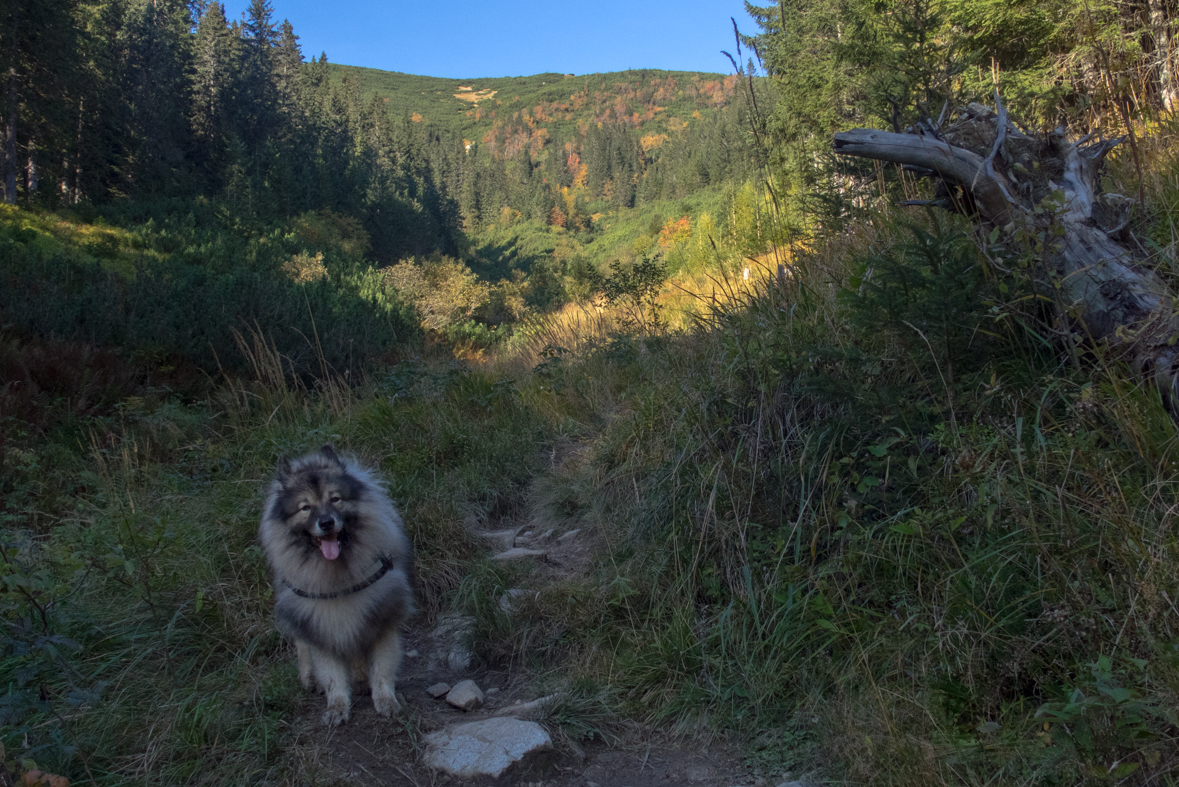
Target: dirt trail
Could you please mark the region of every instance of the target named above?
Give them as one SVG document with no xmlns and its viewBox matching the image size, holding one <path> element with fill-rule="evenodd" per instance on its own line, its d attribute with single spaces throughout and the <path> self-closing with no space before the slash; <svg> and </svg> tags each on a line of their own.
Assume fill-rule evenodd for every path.
<svg viewBox="0 0 1179 787">
<path fill-rule="evenodd" d="M 508 708 L 539 699 L 532 675 L 524 668 L 499 669 L 463 664 L 462 618 L 444 618 L 432 629 L 419 619 L 404 635 L 405 656 L 396 681 L 403 708 L 398 716 L 388 720 L 376 714 L 365 691 L 356 691 L 350 722 L 332 731 L 319 725 L 322 697 L 306 695 L 299 725 L 300 748 L 306 745 L 317 770 L 326 769 L 336 784 L 408 786 L 460 784 L 481 787 L 491 784 L 545 787 L 738 787 L 773 787 L 784 779 L 761 779 L 747 767 L 735 747 L 715 739 L 679 740 L 637 724 L 611 746 L 599 740 L 574 742 L 548 724 L 558 756 L 543 772 L 498 778 L 457 779 L 434 771 L 423 762 L 423 736 L 451 725 L 491 718 Z M 516 550 L 514 559 L 537 562 L 536 582 L 557 582 L 589 570 L 602 545 L 598 536 L 589 530 L 551 529 L 531 512 L 522 520 L 496 523 L 474 534 L 486 543 L 492 556 Z M 426 688 L 443 681 L 451 685 L 467 679 L 473 679 L 485 693 L 485 706 L 466 713 L 427 693 Z"/>
</svg>

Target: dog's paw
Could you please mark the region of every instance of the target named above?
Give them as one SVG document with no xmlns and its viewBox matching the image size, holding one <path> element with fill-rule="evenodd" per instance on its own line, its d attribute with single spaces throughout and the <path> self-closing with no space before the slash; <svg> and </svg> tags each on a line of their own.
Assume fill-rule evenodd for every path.
<svg viewBox="0 0 1179 787">
<path fill-rule="evenodd" d="M 387 692 L 375 693 L 373 697 L 374 708 L 379 715 L 388 717 L 399 712 L 401 707 L 395 694 L 391 691 Z"/>
<path fill-rule="evenodd" d="M 330 703 L 322 716 L 322 720 L 323 724 L 330 727 L 334 727 L 348 721 L 350 717 L 350 709 L 346 703 L 335 702 L 337 703 Z"/>
</svg>

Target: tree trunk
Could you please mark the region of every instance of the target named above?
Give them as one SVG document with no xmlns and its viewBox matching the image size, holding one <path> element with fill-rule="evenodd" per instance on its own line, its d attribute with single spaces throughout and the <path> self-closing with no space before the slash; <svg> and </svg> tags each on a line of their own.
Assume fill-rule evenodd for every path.
<svg viewBox="0 0 1179 787">
<path fill-rule="evenodd" d="M 1176 91 L 1170 52 L 1171 39 L 1169 22 L 1163 0 L 1148 0 L 1152 36 L 1154 40 L 1157 63 L 1160 93 L 1163 105 L 1168 110 L 1175 109 Z"/>
<path fill-rule="evenodd" d="M 9 204 L 16 203 L 16 178 L 18 166 L 17 157 L 18 93 L 18 76 L 17 65 L 19 61 L 18 33 L 19 21 L 19 10 L 15 3 L 12 10 L 12 22 L 10 30 L 10 64 L 7 76 L 7 94 L 8 112 L 5 154 L 5 168 L 4 177 L 5 189 L 4 200 Z"/>
<path fill-rule="evenodd" d="M 1091 341 L 1105 342 L 1126 352 L 1135 369 L 1156 381 L 1173 406 L 1179 404 L 1179 321 L 1171 294 L 1126 233 L 1132 201 L 1117 194 L 1101 194 L 1098 176 L 1104 158 L 1122 139 L 1068 142 L 1060 129 L 1044 137 L 1031 137 L 1013 126 L 1000 102 L 997 113 L 977 104 L 959 111 L 957 121 L 942 133 L 931 123 L 902 134 L 861 128 L 834 135 L 835 153 L 896 163 L 941 180 L 950 189 L 951 199 L 940 206 L 972 212 L 986 225 L 1000 228 L 1008 243 L 1034 250 L 1037 282 L 1041 292 L 1056 301 L 1066 324 L 1057 327 Z"/>
<path fill-rule="evenodd" d="M 81 203 L 83 197 L 82 182 L 83 131 L 84 123 L 84 99 L 79 99 L 78 115 L 75 144 L 73 176 L 73 187 L 71 201 L 75 204 Z"/>
<path fill-rule="evenodd" d="M 36 145 L 34 140 L 30 139 L 28 145 L 27 178 L 27 190 L 29 196 L 35 195 L 38 191 L 39 187 L 39 175 L 36 160 Z"/>
</svg>

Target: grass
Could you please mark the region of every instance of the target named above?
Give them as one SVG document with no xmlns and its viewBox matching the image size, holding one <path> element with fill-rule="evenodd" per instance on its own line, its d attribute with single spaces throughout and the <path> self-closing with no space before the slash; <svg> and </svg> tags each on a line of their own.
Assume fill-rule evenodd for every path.
<svg viewBox="0 0 1179 787">
<path fill-rule="evenodd" d="M 474 647 L 486 662 L 523 666 L 563 696 L 548 712 L 571 739 L 614 735 L 626 719 L 734 733 L 767 779 L 788 772 L 855 784 L 1174 784 L 1179 734 L 1179 552 L 1175 422 L 1157 394 L 1097 347 L 1072 357 L 1039 337 L 1018 265 L 990 266 L 957 222 L 883 212 L 832 239 L 772 251 L 770 275 L 735 278 L 748 259 L 721 234 L 707 266 L 686 256 L 675 280 L 693 305 L 675 330 L 622 333 L 619 313 L 576 305 L 534 320 L 480 364 L 463 364 L 409 345 L 346 379 L 326 365 L 293 375 L 284 350 L 259 326 L 241 325 L 224 340 L 235 370 L 191 389 L 173 390 L 132 358 L 74 337 L 0 333 L 7 386 L 0 457 L 3 469 L 0 677 L 5 751 L 80 782 L 123 783 L 317 783 L 325 763 L 303 754 L 293 656 L 268 621 L 269 584 L 254 535 L 261 490 L 277 458 L 332 441 L 388 475 L 418 552 L 423 620 L 453 608 L 475 617 Z M 467 527 L 526 514 L 594 532 L 603 546 L 584 575 L 543 586 L 507 619 L 498 605 L 503 591 L 540 582 L 523 568 L 489 564 Z M 102 267 L 88 247 L 107 230 L 65 228 L 62 217 L 23 212 L 6 227 L 6 247 Z M 124 229 L 104 244 L 139 265 Z M 652 308 L 681 308 L 667 295 Z"/>
<path fill-rule="evenodd" d="M 108 784 L 151 781 L 211 784 L 310 780 L 299 758 L 290 716 L 300 702 L 292 655 L 269 621 L 270 586 L 255 534 L 261 490 L 278 456 L 304 451 L 331 440 L 381 468 L 401 504 L 418 554 L 419 601 L 426 619 L 434 617 L 460 583 L 476 551 L 464 523 L 519 507 L 545 434 L 503 382 L 458 368 L 407 362 L 341 395 L 326 385 L 309 389 L 290 377 L 281 389 L 274 381 L 236 380 L 205 401 L 183 402 L 164 391 L 122 399 L 110 414 L 36 436 L 10 434 L 5 454 L 10 484 L 3 513 L 6 627 L 0 671 L 8 691 L 3 710 L 6 748 L 46 770 Z M 72 489 L 72 495 L 53 497 L 54 488 Z"/>
<path fill-rule="evenodd" d="M 219 370 L 240 371 L 233 332 L 253 324 L 265 324 L 272 340 L 301 375 L 322 373 L 321 361 L 342 373 L 357 373 L 397 343 L 409 346 L 421 335 L 405 304 L 385 288 L 382 277 L 362 256 L 368 238 L 358 226 L 352 229 L 360 237 L 334 237 L 316 230 L 323 216 L 311 213 L 267 230 L 239 227 L 212 207 L 198 202 L 190 213 L 157 223 L 153 217 L 127 227 L 111 227 L 101 221 L 5 206 L 0 215 L 0 253 L 6 280 L 0 299 L 5 325 L 24 337 L 45 341 L 73 341 L 113 351 L 162 377 L 180 368 L 193 378 Z M 312 281 L 296 282 L 282 268 L 310 251 L 324 255 L 321 275 Z"/>
<path fill-rule="evenodd" d="M 1165 782 L 1175 765 L 1176 636 L 1175 425 L 1156 392 L 1130 382 L 1129 372 L 1098 354 L 1073 367 L 1021 329 L 1004 327 L 1019 314 L 998 309 L 996 278 L 969 285 L 974 304 L 960 302 L 953 327 L 920 322 L 922 299 L 898 304 L 881 288 L 871 297 L 842 288 L 858 274 L 872 248 L 910 249 L 913 230 L 897 228 L 797 256 L 790 281 L 735 293 L 679 336 L 594 341 L 545 371 L 551 411 L 589 444 L 579 460 L 545 482 L 548 516 L 615 534 L 562 644 L 573 679 L 609 687 L 621 715 L 739 730 L 779 730 L 830 755 L 825 775 L 860 784 Z M 956 226 L 929 225 L 945 271 L 954 269 Z M 940 305 L 950 296 L 932 273 L 919 287 Z M 487 648 L 502 645 L 502 633 L 489 633 Z M 890 302 L 892 319 L 873 301 Z M 951 286 L 968 284 L 956 271 Z"/>
</svg>

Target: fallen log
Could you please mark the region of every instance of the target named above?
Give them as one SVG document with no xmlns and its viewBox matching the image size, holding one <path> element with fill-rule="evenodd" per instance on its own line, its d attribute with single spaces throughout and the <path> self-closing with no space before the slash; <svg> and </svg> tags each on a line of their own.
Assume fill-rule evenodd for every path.
<svg viewBox="0 0 1179 787">
<path fill-rule="evenodd" d="M 1134 368 L 1159 386 L 1173 409 L 1179 402 L 1179 318 L 1174 297 L 1127 231 L 1132 201 L 1120 195 L 1102 193 L 1099 176 L 1105 156 L 1122 140 L 1086 137 L 1070 142 L 1061 129 L 1044 136 L 1026 134 L 1012 123 L 997 96 L 997 112 L 976 103 L 958 111 L 956 121 L 943 131 L 927 123 L 903 133 L 861 128 L 835 134 L 834 147 L 836 154 L 895 163 L 940 180 L 941 205 L 972 215 L 987 228 L 997 228 L 1011 246 L 1022 244 L 1033 259 L 1037 290 L 1058 304 L 1058 313 L 1067 324 L 1057 328 L 1123 351 Z"/>
</svg>

